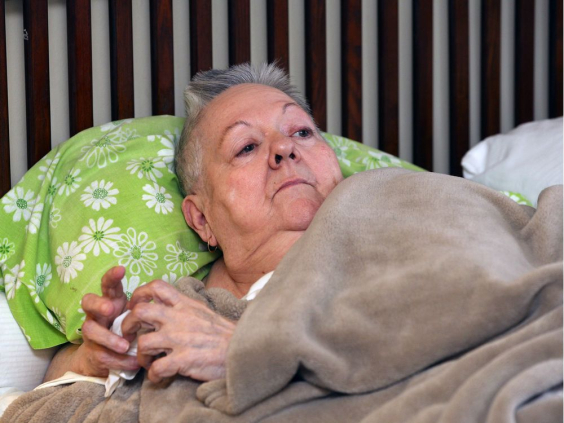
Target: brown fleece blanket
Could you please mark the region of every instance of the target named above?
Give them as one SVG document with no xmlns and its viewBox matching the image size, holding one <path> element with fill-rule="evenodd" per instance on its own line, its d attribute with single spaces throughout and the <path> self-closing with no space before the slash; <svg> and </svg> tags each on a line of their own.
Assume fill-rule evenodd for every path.
<svg viewBox="0 0 564 423">
<path fill-rule="evenodd" d="M 104 387 L 86 382 L 34 391 L 19 398 L 6 411 L 1 421 L 50 422 L 78 421 L 205 422 L 509 422 L 562 422 L 562 186 L 549 188 L 542 193 L 536 209 L 518 205 L 499 193 L 460 178 L 387 169 L 358 174 L 341 183 L 322 206 L 308 230 L 284 258 L 267 286 L 243 313 L 245 304 L 221 291 L 206 291 L 195 280 L 186 280 L 179 288 L 232 318 L 241 317 L 229 349 L 226 379 L 202 384 L 181 376 L 156 386 L 140 375 L 104 400 Z"/>
</svg>

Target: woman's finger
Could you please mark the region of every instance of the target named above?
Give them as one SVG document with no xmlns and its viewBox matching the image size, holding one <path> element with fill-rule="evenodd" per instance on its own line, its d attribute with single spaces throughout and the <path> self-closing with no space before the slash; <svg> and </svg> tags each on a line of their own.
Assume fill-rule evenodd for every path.
<svg viewBox="0 0 564 423">
<path fill-rule="evenodd" d="M 138 341 L 137 348 L 138 354 L 140 353 L 144 355 L 156 356 L 162 353 L 169 353 L 172 351 L 164 336 L 158 332 L 149 332 L 139 336 Z"/>
<path fill-rule="evenodd" d="M 121 281 L 125 274 L 125 268 L 122 266 L 117 266 L 110 269 L 103 275 L 102 280 L 101 287 L 103 295 L 112 299 L 125 297 Z"/>
<path fill-rule="evenodd" d="M 95 366 L 100 369 L 125 370 L 138 370 L 140 366 L 137 360 L 137 357 L 123 354 L 119 354 L 109 350 L 98 350 L 94 355 L 93 361 L 96 363 Z"/>
<path fill-rule="evenodd" d="M 110 318 L 114 312 L 114 306 L 112 302 L 107 298 L 103 297 L 90 293 L 82 297 L 81 304 L 82 308 L 87 316 L 99 322 L 105 326 L 109 326 L 111 322 Z"/>
<path fill-rule="evenodd" d="M 174 357 L 170 355 L 157 359 L 153 361 L 148 371 L 148 377 L 151 382 L 155 383 L 159 383 L 162 379 L 173 376 L 179 372 L 179 367 L 176 363 Z"/>
<path fill-rule="evenodd" d="M 169 284 L 161 280 L 155 280 L 136 289 L 132 296 L 128 306 L 131 310 L 138 303 L 154 301 L 157 303 L 161 303 L 170 306 L 175 306 L 180 301 L 181 297 L 179 291 Z"/>
<path fill-rule="evenodd" d="M 161 304 L 147 303 L 138 303 L 123 320 L 121 327 L 124 338 L 130 340 L 134 338 L 136 333 L 141 329 L 154 329 L 158 330 L 167 319 L 167 307 Z"/>
<path fill-rule="evenodd" d="M 122 354 L 126 353 L 130 346 L 128 341 L 112 332 L 108 329 L 102 326 L 97 322 L 87 318 L 82 327 L 82 331 L 83 337 L 86 341 L 95 343 L 117 353 Z"/>
<path fill-rule="evenodd" d="M 137 350 L 137 358 L 140 365 L 148 370 L 159 354 L 169 354 L 172 350 L 166 347 L 166 343 L 160 333 L 156 332 L 152 332 L 143 334 L 138 337 Z"/>
</svg>

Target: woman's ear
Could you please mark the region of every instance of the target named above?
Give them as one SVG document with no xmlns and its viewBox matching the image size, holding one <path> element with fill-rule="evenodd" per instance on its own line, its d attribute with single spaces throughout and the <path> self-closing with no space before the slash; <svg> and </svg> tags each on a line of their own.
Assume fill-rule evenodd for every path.
<svg viewBox="0 0 564 423">
<path fill-rule="evenodd" d="M 203 210 L 203 205 L 202 198 L 196 194 L 194 195 L 189 195 L 184 198 L 182 205 L 182 210 L 187 223 L 200 237 L 204 241 L 213 246 L 217 246 L 217 242 L 211 230 Z"/>
</svg>

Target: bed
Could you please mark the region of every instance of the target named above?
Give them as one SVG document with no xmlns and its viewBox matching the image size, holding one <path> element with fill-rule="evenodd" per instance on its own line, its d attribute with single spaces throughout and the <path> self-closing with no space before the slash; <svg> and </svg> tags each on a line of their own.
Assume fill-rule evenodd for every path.
<svg viewBox="0 0 564 423">
<path fill-rule="evenodd" d="M 309 99 L 315 120 L 335 149 L 354 151 L 353 156 L 343 156 L 342 168 L 353 175 L 358 164 L 370 168 L 367 159 L 376 157 L 374 168 L 394 164 L 462 177 L 462 158 L 481 140 L 504 133 L 524 123 L 562 116 L 562 1 L 548 1 L 488 2 L 415 0 L 411 2 L 346 0 L 262 1 L 239 0 L 225 1 L 68 1 L 0 0 L 0 198 L 10 191 L 29 168 L 51 165 L 56 155 L 44 157 L 69 137 L 78 145 L 135 127 L 138 137 L 157 137 L 156 157 L 173 143 L 183 115 L 181 90 L 192 75 L 201 70 L 244 62 L 278 61 Z M 53 348 L 31 352 L 29 348 L 15 352 L 36 364 L 10 373 L 18 383 L 5 385 L 7 396 L 14 394 L 8 389 L 29 390 L 38 384 Z M 512 178 L 492 176 L 488 180 L 504 181 L 494 188 L 520 200 L 525 188 L 514 179 L 528 180 L 537 170 L 523 170 L 516 160 L 503 172 Z M 80 315 L 74 310 L 75 327 L 69 318 L 63 339 L 79 340 Z M 520 131 L 524 140 L 548 132 L 541 122 Z M 65 319 L 60 305 L 50 314 L 53 328 Z M 166 276 L 173 281 L 183 268 L 169 261 Z M 470 179 L 478 172 L 475 163 L 464 169 Z M 204 257 L 200 243 L 192 240 L 192 251 Z M 168 255 L 179 255 L 180 249 L 171 240 Z M 534 187 L 533 196 L 555 181 Z M 133 289 L 142 281 L 131 278 L 126 283 Z M 499 135 L 498 146 L 514 136 Z M 163 114 L 163 125 L 148 124 Z M 139 166 L 132 165 L 127 174 L 139 174 Z M 52 341 L 33 347 L 44 348 L 58 344 Z M 563 122 L 552 120 L 552 127 L 561 127 Z M 561 130 L 550 139 L 562 140 Z M 542 147 L 542 157 L 552 154 Z M 537 198 L 528 198 L 530 204 L 536 205 Z M 213 259 L 198 264 L 199 270 Z M 0 229 L 0 242 L 7 233 Z M 360 148 L 349 140 L 364 143 Z M 521 143 L 511 151 L 523 150 Z"/>
</svg>

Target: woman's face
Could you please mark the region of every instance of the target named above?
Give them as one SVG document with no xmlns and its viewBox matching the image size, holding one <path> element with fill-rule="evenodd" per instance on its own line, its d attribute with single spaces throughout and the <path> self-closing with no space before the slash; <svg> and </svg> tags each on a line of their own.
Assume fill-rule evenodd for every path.
<svg viewBox="0 0 564 423">
<path fill-rule="evenodd" d="M 229 89 L 214 99 L 207 107 L 201 120 L 196 129 L 196 136 L 202 136 L 203 150 L 203 204 L 207 222 L 221 247 L 225 247 L 229 240 L 239 239 L 242 247 L 251 248 L 259 246 L 277 233 L 292 231 L 304 231 L 327 196 L 343 178 L 334 152 L 315 130 L 313 120 L 289 96 L 274 88 L 256 84 L 242 84 Z"/>
</svg>

